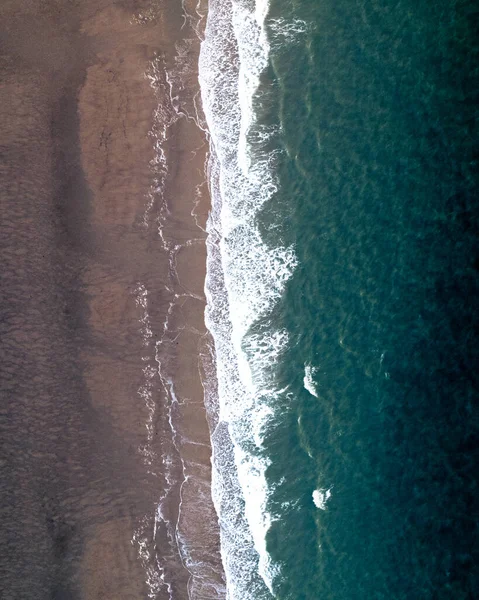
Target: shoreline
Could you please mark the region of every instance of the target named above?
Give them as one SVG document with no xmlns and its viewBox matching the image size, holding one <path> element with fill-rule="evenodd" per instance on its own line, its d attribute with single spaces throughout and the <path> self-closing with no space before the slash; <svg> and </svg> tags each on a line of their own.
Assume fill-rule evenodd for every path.
<svg viewBox="0 0 479 600">
<path fill-rule="evenodd" d="M 147 136 L 141 138 L 157 146 L 156 153 L 149 161 L 150 180 L 147 205 L 130 214 L 128 219 L 114 212 L 109 228 L 104 226 L 112 212 L 129 204 L 112 198 L 100 219 L 102 236 L 109 237 L 108 232 L 131 226 L 132 246 L 119 254 L 130 252 L 150 265 L 145 274 L 135 271 L 136 285 L 134 292 L 143 349 L 138 351 L 144 364 L 142 376 L 137 395 L 143 399 L 146 410 L 146 438 L 139 449 L 148 473 L 163 483 L 150 515 L 145 515 L 133 534 L 149 584 L 151 598 L 166 591 L 165 597 L 186 597 L 203 598 L 222 597 L 222 580 L 219 541 L 209 531 L 216 518 L 210 497 L 210 446 L 200 379 L 198 343 L 206 333 L 204 322 L 204 289 L 206 254 L 204 229 L 208 207 L 203 169 L 206 160 L 207 142 L 203 133 L 186 113 L 192 90 L 185 87 L 184 72 L 181 82 L 183 89 L 175 91 L 171 76 L 181 65 L 171 63 L 178 60 L 177 45 L 183 43 L 188 29 L 181 29 L 182 39 L 166 33 L 178 27 L 177 14 L 138 14 L 135 27 L 148 31 L 161 34 L 162 45 L 148 57 L 149 84 L 156 106 Z M 101 136 L 106 162 L 111 161 L 112 132 L 103 130 Z M 93 32 L 98 25 L 103 39 L 105 23 L 110 30 L 114 18 L 110 14 L 92 23 Z M 199 39 L 191 40 L 184 60 L 197 62 L 194 44 L 199 48 Z M 115 82 L 115 69 L 106 63 L 101 70 L 108 81 Z M 100 178 L 101 195 L 106 196 L 107 180 Z M 124 118 L 119 136 L 128 139 Z M 159 460 L 163 463 L 164 472 L 158 473 Z M 92 169 L 97 177 L 98 159 Z M 207 529 L 198 528 L 198 523 L 207 524 Z M 217 587 L 214 596 L 210 586 Z M 160 285 L 156 280 L 158 276 L 163 280 Z M 199 509 L 202 520 L 196 519 Z M 124 56 L 118 61 L 124 65 Z"/>
<path fill-rule="evenodd" d="M 58 474 L 45 517 L 45 503 L 26 492 L 24 506 L 35 514 L 39 524 L 32 540 L 52 539 L 55 560 L 30 564 L 39 599 L 63 592 L 73 599 L 220 598 L 225 597 L 217 518 L 211 499 L 211 451 L 200 370 L 200 350 L 207 334 L 204 323 L 204 288 L 206 261 L 205 228 L 209 205 L 204 169 L 208 150 L 206 135 L 192 118 L 198 92 L 197 61 L 200 41 L 194 30 L 204 18 L 204 7 L 185 18 L 178 6 L 160 7 L 147 2 L 114 4 L 86 2 L 71 14 L 50 5 L 4 9 L 16 25 L 22 10 L 29 15 L 21 26 L 23 62 L 34 61 L 40 88 L 44 89 L 45 123 L 51 113 L 58 126 L 42 142 L 42 152 L 30 155 L 31 171 L 45 181 L 43 199 L 58 216 L 47 239 L 42 236 L 50 217 L 29 216 L 27 203 L 23 223 L 30 222 L 49 249 L 39 259 L 38 273 L 58 271 L 55 285 L 66 298 L 62 307 L 56 302 L 49 313 L 50 331 L 39 325 L 37 316 L 26 317 L 53 353 L 50 362 L 56 366 L 45 402 L 53 416 L 42 426 L 39 439 L 46 438 L 45 454 L 24 456 L 26 466 Z M 58 48 L 40 44 L 37 57 L 31 56 L 27 37 L 43 27 L 54 28 Z M 27 106 L 33 130 L 39 127 L 38 101 L 32 88 L 32 104 Z M 45 307 L 56 297 L 49 287 L 42 292 Z M 29 282 L 33 274 L 28 263 L 22 281 Z M 35 414 L 19 414 L 28 427 Z M 34 355 L 40 378 L 46 370 Z M 19 557 L 13 571 L 27 568 Z M 41 524 L 44 517 L 52 524 L 46 533 Z M 15 333 L 20 347 L 26 343 L 19 331 Z M 20 589 L 16 595 L 29 598 L 28 589 Z M 38 590 L 38 579 L 42 573 L 45 589 Z M 38 392 L 33 380 L 27 394 Z M 51 166 L 44 164 L 52 147 Z M 11 294 L 23 294 L 24 283 Z M 50 189 L 57 189 L 57 200 L 53 201 Z M 31 200 L 40 197 L 32 186 Z M 69 385 L 68 403 L 62 396 Z M 55 86 L 61 80 L 63 94 Z M 61 328 L 55 324 L 62 313 Z M 181 75 L 175 83 L 175 68 Z M 36 436 L 30 442 L 35 452 Z"/>
</svg>

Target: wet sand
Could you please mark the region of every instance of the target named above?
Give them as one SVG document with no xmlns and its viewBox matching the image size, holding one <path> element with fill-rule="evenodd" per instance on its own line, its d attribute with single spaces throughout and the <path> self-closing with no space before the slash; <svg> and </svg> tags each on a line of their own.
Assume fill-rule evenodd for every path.
<svg viewBox="0 0 479 600">
<path fill-rule="evenodd" d="M 4 1 L 0 9 L 0 247 L 2 266 L 1 296 L 0 513 L 0 594 L 2 598 L 134 599 L 155 598 L 224 598 L 217 523 L 210 496 L 210 449 L 200 373 L 200 352 L 209 341 L 204 327 L 205 222 L 209 205 L 204 170 L 207 147 L 205 136 L 193 119 L 198 43 L 193 28 L 201 28 L 201 14 L 186 5 L 192 16 L 185 19 L 177 3 L 77 1 Z"/>
</svg>

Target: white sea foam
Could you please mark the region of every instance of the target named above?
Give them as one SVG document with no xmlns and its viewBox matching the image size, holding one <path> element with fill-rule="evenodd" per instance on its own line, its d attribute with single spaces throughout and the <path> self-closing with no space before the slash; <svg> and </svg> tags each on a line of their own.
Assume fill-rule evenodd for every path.
<svg viewBox="0 0 479 600">
<path fill-rule="evenodd" d="M 309 364 L 305 364 L 304 377 L 303 381 L 304 387 L 312 396 L 318 397 L 318 395 L 315 381 L 314 380 L 314 376 L 317 370 L 317 369 L 313 367 Z"/>
<path fill-rule="evenodd" d="M 137 392 L 147 407 L 146 439 L 139 449 L 149 472 L 159 479 L 158 497 L 153 513 L 145 515 L 137 527 L 131 540 L 137 551 L 145 572 L 149 598 L 167 597 L 171 600 L 175 598 L 172 566 L 180 561 L 189 573 L 188 596 L 192 599 L 221 599 L 226 596 L 219 573 L 213 572 L 216 558 L 212 562 L 184 523 L 182 507 L 186 493 L 197 492 L 197 503 L 204 516 L 212 503 L 207 491 L 208 472 L 201 474 L 201 466 L 184 460 L 181 454 L 182 445 L 199 443 L 180 436 L 176 428 L 175 412 L 182 399 L 177 399 L 174 383 L 169 373 L 168 345 L 172 343 L 172 312 L 186 296 L 196 297 L 191 293 L 174 291 L 180 287 L 176 266 L 178 252 L 185 246 L 199 242 L 193 239 L 178 245 L 165 234 L 171 214 L 164 193 L 169 170 L 167 146 L 173 125 L 180 119 L 192 119 L 204 128 L 196 97 L 192 98 L 190 93 L 196 76 L 194 61 L 196 24 L 201 20 L 200 8 L 197 4 L 195 13 L 184 20 L 194 31 L 175 46 L 175 54 L 168 59 L 165 55 L 154 56 L 145 75 L 158 99 L 152 127 L 149 133 L 156 154 L 151 163 L 152 183 L 146 201 L 142 223 L 145 229 L 154 228 L 159 234 L 170 263 L 169 278 L 165 291 L 172 296 L 162 328 L 154 331 L 149 312 L 150 297 L 146 285 L 140 282 L 134 292 L 136 304 L 139 310 L 139 328 L 144 348 L 141 358 L 144 363 L 143 382 Z M 141 25 L 158 16 L 155 11 L 136 16 L 134 21 Z M 168 508 L 180 490 L 179 513 L 176 520 Z M 160 452 L 154 438 L 161 420 L 165 429 Z M 200 199 L 200 186 L 196 187 L 192 219 L 198 224 L 196 212 Z M 163 418 L 158 412 L 158 388 L 164 388 Z M 162 546 L 161 553 L 156 551 L 158 541 Z M 178 482 L 179 470 L 182 478 Z"/>
<path fill-rule="evenodd" d="M 310 31 L 311 29 L 311 25 L 302 19 L 295 19 L 288 21 L 282 18 L 268 19 L 268 27 L 273 35 L 273 41 L 294 43 L 300 40 L 302 35 Z"/>
<path fill-rule="evenodd" d="M 326 510 L 326 505 L 331 496 L 331 489 L 321 488 L 313 491 L 312 495 L 313 501 L 316 507 L 322 510 Z"/>
<path fill-rule="evenodd" d="M 218 390 L 217 414 L 212 416 L 213 476 L 213 496 L 220 521 L 222 552 L 230 600 L 255 600 L 272 597 L 275 580 L 281 572 L 268 553 L 265 538 L 274 519 L 268 509 L 269 490 L 265 472 L 271 461 L 265 454 L 263 444 L 265 433 L 274 421 L 285 390 L 277 388 L 272 374 L 273 366 L 288 346 L 287 332 L 269 327 L 269 332 L 252 333 L 251 327 L 261 318 L 266 319 L 280 298 L 296 264 L 294 248 L 279 245 L 272 247 L 265 244 L 258 228 L 257 216 L 261 208 L 274 197 L 278 184 L 274 166 L 278 155 L 266 149 L 278 134 L 279 127 L 257 123 L 255 108 L 260 99 L 260 79 L 269 62 L 270 44 L 266 28 L 268 1 L 211 0 L 200 58 L 199 74 L 204 110 L 211 137 L 211 154 L 208 170 L 213 209 L 208 222 L 208 265 L 206 287 L 207 304 L 206 321 L 215 341 Z"/>
</svg>

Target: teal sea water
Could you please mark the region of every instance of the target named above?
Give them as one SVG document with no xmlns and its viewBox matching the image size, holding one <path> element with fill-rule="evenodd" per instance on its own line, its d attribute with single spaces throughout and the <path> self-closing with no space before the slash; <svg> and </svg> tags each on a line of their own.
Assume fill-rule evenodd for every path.
<svg viewBox="0 0 479 600">
<path fill-rule="evenodd" d="M 479 9 L 471 2 L 284 0 L 248 2 L 211 2 L 200 64 L 200 82 L 213 151 L 209 171 L 213 202 L 209 231 L 207 322 L 215 340 L 219 397 L 215 403 L 213 492 L 222 530 L 222 549 L 231 599 L 346 600 L 412 599 L 469 600 L 479 597 L 478 465 L 479 443 L 477 327 L 479 312 L 478 181 Z"/>
</svg>

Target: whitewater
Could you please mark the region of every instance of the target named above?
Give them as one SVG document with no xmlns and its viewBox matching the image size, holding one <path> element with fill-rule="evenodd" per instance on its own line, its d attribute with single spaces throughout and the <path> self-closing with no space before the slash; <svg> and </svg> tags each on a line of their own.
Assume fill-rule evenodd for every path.
<svg viewBox="0 0 479 600">
<path fill-rule="evenodd" d="M 281 576 L 280 567 L 271 560 L 266 547 L 266 535 L 275 517 L 268 510 L 268 498 L 272 491 L 266 480 L 266 471 L 271 462 L 263 446 L 264 433 L 273 425 L 283 397 L 289 393 L 277 385 L 271 368 L 288 348 L 287 331 L 274 328 L 270 316 L 296 266 L 295 248 L 263 242 L 257 220 L 261 209 L 273 199 L 279 185 L 275 169 L 281 149 L 279 124 L 261 123 L 258 115 L 265 107 L 266 90 L 261 88 L 261 77 L 268 66 L 271 46 L 267 31 L 268 3 L 264 0 L 252 2 L 210 0 L 207 23 L 199 61 L 199 77 L 203 106 L 210 137 L 210 156 L 208 172 L 212 206 L 208 223 L 206 296 L 207 300 L 206 323 L 214 339 L 216 359 L 217 401 L 206 401 L 217 413 L 211 420 L 215 425 L 212 432 L 212 493 L 220 524 L 222 555 L 226 573 L 228 598 L 246 600 L 273 598 L 274 581 Z M 276 30 L 282 30 L 277 19 L 273 24 Z"/>
</svg>

